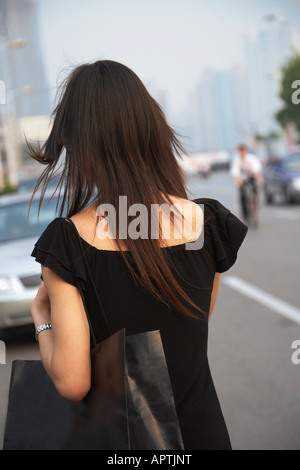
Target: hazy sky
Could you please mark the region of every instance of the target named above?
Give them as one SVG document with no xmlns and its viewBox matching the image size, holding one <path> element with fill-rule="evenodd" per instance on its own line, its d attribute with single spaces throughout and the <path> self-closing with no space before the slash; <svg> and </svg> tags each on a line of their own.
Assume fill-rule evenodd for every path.
<svg viewBox="0 0 300 470">
<path fill-rule="evenodd" d="M 60 72 L 69 66 L 101 59 L 109 59 L 121 62 L 133 69 L 146 85 L 151 81 L 167 92 L 168 107 L 171 113 L 179 113 L 188 93 L 199 79 L 203 70 L 209 67 L 224 69 L 243 61 L 242 33 L 260 28 L 264 23 L 263 17 L 268 14 L 275 14 L 283 16 L 300 32 L 300 0 L 38 0 L 40 24 L 40 39 L 50 86 L 55 86 Z"/>
</svg>

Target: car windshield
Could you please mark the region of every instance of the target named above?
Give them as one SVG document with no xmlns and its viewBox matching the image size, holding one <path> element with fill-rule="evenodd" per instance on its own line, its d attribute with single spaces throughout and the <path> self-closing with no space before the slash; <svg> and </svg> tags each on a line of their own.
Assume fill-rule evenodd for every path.
<svg viewBox="0 0 300 470">
<path fill-rule="evenodd" d="M 31 237 L 39 237 L 44 230 L 53 219 L 57 217 L 56 208 L 57 198 L 53 197 L 52 199 L 48 198 L 44 198 L 38 218 L 38 207 L 39 201 L 35 199 L 32 203 L 28 220 L 28 226 L 27 228 L 26 223 L 28 208 L 28 201 L 19 202 L 12 204 L 8 204 L 4 206 L 0 207 L 0 243 L 8 241 L 21 239 Z"/>
<path fill-rule="evenodd" d="M 289 171 L 300 171 L 300 154 L 296 154 L 285 159 L 284 162 L 284 167 Z"/>
</svg>

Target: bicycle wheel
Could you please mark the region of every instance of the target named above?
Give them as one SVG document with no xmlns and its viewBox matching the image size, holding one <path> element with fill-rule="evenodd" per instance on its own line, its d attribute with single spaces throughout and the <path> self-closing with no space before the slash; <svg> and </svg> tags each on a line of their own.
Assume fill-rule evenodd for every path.
<svg viewBox="0 0 300 470">
<path fill-rule="evenodd" d="M 257 195 L 253 190 L 253 192 L 250 198 L 249 205 L 249 217 L 250 225 L 253 227 L 257 228 L 259 225 L 259 210 L 258 199 Z"/>
</svg>

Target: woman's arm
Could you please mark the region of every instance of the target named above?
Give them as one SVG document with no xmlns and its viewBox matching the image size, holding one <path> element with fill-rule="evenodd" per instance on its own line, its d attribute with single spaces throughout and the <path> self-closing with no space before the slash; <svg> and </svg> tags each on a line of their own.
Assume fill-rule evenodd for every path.
<svg viewBox="0 0 300 470">
<path fill-rule="evenodd" d="M 42 266 L 43 282 L 31 307 L 31 311 L 35 326 L 45 323 L 52 323 L 52 329 L 42 331 L 38 337 L 41 358 L 45 369 L 60 394 L 71 401 L 80 401 L 88 393 L 91 383 L 90 338 L 89 326 L 79 290 L 63 280 L 49 268 Z"/>
<path fill-rule="evenodd" d="M 212 292 L 211 296 L 211 300 L 209 314 L 209 320 L 210 318 L 212 313 L 215 305 L 218 292 L 219 285 L 220 279 L 220 273 L 215 273 Z"/>
</svg>

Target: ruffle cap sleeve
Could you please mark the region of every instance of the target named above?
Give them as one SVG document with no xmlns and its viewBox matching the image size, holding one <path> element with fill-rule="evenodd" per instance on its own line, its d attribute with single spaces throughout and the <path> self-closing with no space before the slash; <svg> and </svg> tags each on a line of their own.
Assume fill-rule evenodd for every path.
<svg viewBox="0 0 300 470">
<path fill-rule="evenodd" d="M 51 222 L 46 228 L 37 241 L 31 254 L 40 264 L 51 269 L 65 281 L 77 287 L 80 286 L 83 291 L 86 290 L 86 270 L 81 248 L 70 223 L 63 218 L 58 217 Z"/>
<path fill-rule="evenodd" d="M 222 205 L 219 201 L 211 199 L 198 199 L 194 202 L 202 203 L 204 206 L 205 220 L 208 230 L 205 230 L 205 237 L 204 244 L 211 243 L 214 255 L 216 272 L 222 273 L 230 269 L 236 261 L 239 248 L 243 242 L 248 230 L 248 227 L 228 209 Z"/>
</svg>

